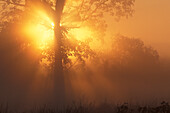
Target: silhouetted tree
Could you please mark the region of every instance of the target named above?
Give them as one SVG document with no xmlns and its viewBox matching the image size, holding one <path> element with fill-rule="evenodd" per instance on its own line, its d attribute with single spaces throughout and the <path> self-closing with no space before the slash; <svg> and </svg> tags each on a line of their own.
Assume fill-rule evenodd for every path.
<svg viewBox="0 0 170 113">
<path fill-rule="evenodd" d="M 158 64 L 159 64 L 159 55 L 157 51 L 153 48 L 150 46 L 146 46 L 142 40 L 135 38 L 130 38 L 125 36 L 119 35 L 118 35 L 114 37 L 113 38 L 111 45 L 112 45 L 111 48 L 109 56 L 105 56 L 105 55 L 107 52 L 105 53 L 101 52 L 101 57 L 99 54 L 99 59 L 103 59 L 103 63 L 107 63 L 109 65 L 107 66 L 112 65 L 124 67 L 129 67 L 127 68 L 134 67 L 147 67 L 154 66 Z M 103 54 L 104 56 L 102 56 Z M 110 61 L 107 61 L 108 60 Z"/>
<path fill-rule="evenodd" d="M 153 65 L 159 63 L 159 56 L 158 52 L 151 47 L 149 46 L 145 46 L 143 41 L 139 39 L 124 37 L 126 36 L 116 36 L 114 40 L 113 41 L 112 50 L 114 55 L 112 56 L 118 59 L 120 64 L 130 66 L 134 64 L 136 67 L 138 63 L 139 64 L 141 65 L 145 63 L 145 66 L 149 65 L 150 63 L 153 67 Z"/>
<path fill-rule="evenodd" d="M 132 15 L 133 11 L 132 7 L 134 3 L 134 0 L 118 0 L 120 1 L 112 0 L 111 1 L 105 0 L 101 1 L 95 0 L 91 1 L 87 0 L 77 1 L 75 0 L 71 1 L 67 1 L 66 5 L 64 0 L 51 1 L 49 0 L 25 0 L 27 1 L 19 0 L 14 0 L 16 1 L 8 0 L 3 0 L 4 4 L 1 6 L 5 9 L 1 12 L 3 12 L 3 16 L 2 20 L 7 20 L 7 18 L 9 22 L 9 18 L 14 17 L 14 15 L 18 15 L 18 12 L 15 11 L 22 11 L 22 6 L 28 6 L 27 8 L 31 7 L 34 5 L 39 5 L 43 10 L 47 12 L 54 22 L 56 27 L 54 30 L 56 35 L 62 35 L 60 36 L 55 36 L 58 37 L 63 37 L 63 34 L 68 30 L 82 26 L 88 23 L 95 27 L 97 29 L 102 28 L 103 33 L 106 25 L 106 24 L 103 19 L 103 15 L 106 13 L 113 15 L 117 18 L 124 16 L 129 17 L 127 16 Z M 62 55 L 59 55 L 63 52 L 61 48 L 65 45 L 62 44 L 62 38 L 56 39 L 58 38 L 55 38 L 58 47 L 56 47 L 61 53 L 57 53 L 61 58 L 60 57 L 56 57 L 54 58 L 59 58 L 55 60 L 61 63 L 54 63 L 57 65 L 61 65 L 57 67 L 60 68 L 62 67 Z M 63 22 L 64 24 L 65 25 L 61 26 L 60 26 Z M 5 10 L 9 8 L 12 10 Z M 63 11 L 63 9 L 65 5 L 65 9 Z M 55 7 L 55 10 L 52 8 Z M 60 32 L 59 34 L 56 32 Z M 57 71 L 61 70 L 63 69 L 60 69 Z"/>
<path fill-rule="evenodd" d="M 59 97 L 62 97 L 64 93 L 64 89 L 63 63 L 67 63 L 68 61 L 68 56 L 75 56 L 82 61 L 83 61 L 83 57 L 86 59 L 91 52 L 90 48 L 82 43 L 80 43 L 81 45 L 85 47 L 78 48 L 80 47 L 74 46 L 73 48 L 69 48 L 72 46 L 65 45 L 63 45 L 68 43 L 62 42 L 67 40 L 66 38 L 67 31 L 73 28 L 75 28 L 86 25 L 86 24 L 92 26 L 96 31 L 100 31 L 97 33 L 103 34 L 106 29 L 106 24 L 103 18 L 104 14 L 109 14 L 116 17 L 118 19 L 121 17 L 125 16 L 127 17 L 133 13 L 133 9 L 132 7 L 134 4 L 135 0 L 80 0 L 82 1 L 74 0 L 68 0 L 65 4 L 65 0 L 1 0 L 3 1 L 2 5 L 3 9 L 1 12 L 2 12 L 2 22 L 7 21 L 13 21 L 15 16 L 15 18 L 19 18 L 21 17 L 17 15 L 22 12 L 26 13 L 29 12 L 32 6 L 38 6 L 47 13 L 48 13 L 49 17 L 52 18 L 53 21 L 55 25 L 54 31 L 55 33 L 55 41 L 54 62 L 53 68 L 54 70 L 54 79 L 58 90 L 57 93 L 61 93 Z M 72 54 L 71 54 L 67 51 L 76 51 Z M 2 24 L 3 28 L 5 25 L 3 22 Z M 85 50 L 86 54 L 81 50 Z M 61 27 L 60 24 L 64 24 Z"/>
</svg>

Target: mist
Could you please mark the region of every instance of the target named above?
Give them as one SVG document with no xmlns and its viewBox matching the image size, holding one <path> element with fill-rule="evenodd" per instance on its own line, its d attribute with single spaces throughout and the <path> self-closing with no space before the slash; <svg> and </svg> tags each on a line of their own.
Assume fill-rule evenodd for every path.
<svg viewBox="0 0 170 113">
<path fill-rule="evenodd" d="M 102 42 L 97 46 L 101 47 L 100 50 L 94 48 L 95 54 L 94 56 L 87 59 L 83 63 L 79 60 L 73 67 L 69 69 L 64 72 L 65 95 L 66 103 L 70 104 L 75 101 L 90 102 L 101 103 L 107 100 L 114 103 L 122 102 L 139 103 L 150 103 L 156 101 L 169 100 L 170 89 L 169 87 L 170 59 L 165 59 L 167 60 L 160 59 L 159 53 L 155 49 L 150 46 L 146 46 L 142 40 L 136 38 L 132 38 L 120 35 L 116 35 L 109 38 L 109 41 Z M 0 96 L 0 102 L 9 104 L 14 108 L 29 108 L 36 105 L 40 106 L 46 104 L 52 105 L 55 104 L 61 104 L 53 101 L 55 97 L 54 93 L 54 81 L 48 68 L 43 68 L 40 64 L 38 60 L 40 58 L 38 53 L 33 51 L 32 47 L 28 45 L 26 48 L 21 48 L 23 44 L 22 40 L 18 40 L 23 36 L 17 34 L 12 30 L 17 26 L 13 26 L 3 30 L 0 35 L 1 36 L 0 47 L 0 53 L 2 53 L 0 57 L 0 87 L 1 91 Z M 91 46 L 92 45 L 97 42 L 91 42 Z"/>
<path fill-rule="evenodd" d="M 106 20 L 107 18 L 108 28 L 108 35 L 112 34 L 113 35 L 118 33 L 122 34 L 126 36 L 132 37 L 139 38 L 144 41 L 146 45 L 150 45 L 156 49 L 159 53 L 162 59 L 163 58 L 170 58 L 170 54 L 169 54 L 168 50 L 170 43 L 170 35 L 169 31 L 170 27 L 170 21 L 169 23 L 170 16 L 169 12 L 170 8 L 170 2 L 167 0 L 161 0 L 163 1 L 157 0 L 153 0 L 147 1 L 149 0 L 145 0 L 139 1 L 141 0 L 136 0 L 134 8 L 135 10 L 135 12 L 133 16 L 128 18 L 129 19 L 124 18 L 119 21 L 118 22 L 112 19 L 110 19 L 110 16 L 105 16 Z"/>
<path fill-rule="evenodd" d="M 155 7 L 150 7 L 152 2 L 141 1 L 137 1 L 135 6 L 135 0 L 129 0 L 102 2 L 97 0 L 82 2 L 77 2 L 70 0 L 59 0 L 55 3 L 47 0 L 27 1 L 17 1 L 4 1 L 0 2 L 0 6 L 3 4 L 0 10 L 0 40 L 0 104 L 9 106 L 10 109 L 24 111 L 33 108 L 44 106 L 55 108 L 63 108 L 66 106 L 74 106 L 77 102 L 81 106 L 87 104 L 104 107 L 103 103 L 109 103 L 109 106 L 116 105 L 120 103 L 126 103 L 121 106 L 126 107 L 127 103 L 134 105 L 142 105 L 155 104 L 164 101 L 170 102 L 170 74 L 170 59 L 168 50 L 169 44 L 168 20 L 169 16 L 165 14 L 165 10 L 160 10 L 158 1 L 154 2 Z M 166 6 L 165 8 L 168 9 L 166 4 L 170 2 L 162 2 L 161 7 Z M 167 105 L 170 107 L 166 102 L 163 102 L 162 106 Z M 156 10 L 159 15 L 154 15 Z M 153 10 L 146 12 L 150 8 Z"/>
</svg>

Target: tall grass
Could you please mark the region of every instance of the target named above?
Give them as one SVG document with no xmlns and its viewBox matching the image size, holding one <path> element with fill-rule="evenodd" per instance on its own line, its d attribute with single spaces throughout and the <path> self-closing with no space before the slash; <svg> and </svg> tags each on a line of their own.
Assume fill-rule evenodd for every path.
<svg viewBox="0 0 170 113">
<path fill-rule="evenodd" d="M 142 106 L 136 105 L 129 105 L 128 103 L 124 103 L 120 105 L 114 105 L 106 103 L 103 103 L 99 105 L 96 105 L 92 103 L 86 104 L 78 103 L 80 104 L 74 104 L 67 106 L 60 108 L 62 107 L 51 108 L 46 105 L 45 105 L 41 107 L 35 107 L 32 109 L 24 112 L 10 111 L 8 105 L 5 105 L 5 106 L 1 104 L 0 109 L 0 113 L 170 113 L 170 106 L 168 102 L 162 101 L 159 105 L 155 106 L 151 105 Z"/>
</svg>

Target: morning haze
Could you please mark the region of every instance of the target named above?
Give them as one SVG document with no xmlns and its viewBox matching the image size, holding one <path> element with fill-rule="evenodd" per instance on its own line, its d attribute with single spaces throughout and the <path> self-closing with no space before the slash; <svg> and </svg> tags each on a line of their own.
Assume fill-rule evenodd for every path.
<svg viewBox="0 0 170 113">
<path fill-rule="evenodd" d="M 127 36 L 138 38 L 142 39 L 147 45 L 151 45 L 156 49 L 159 51 L 161 57 L 166 57 L 170 58 L 169 48 L 170 42 L 170 12 L 169 14 L 170 8 L 170 1 L 168 0 L 136 0 L 135 5 L 135 12 L 133 16 L 128 18 L 129 19 L 122 19 L 121 21 L 117 22 L 114 21 L 110 19 L 110 17 L 107 19 L 109 24 L 109 31 L 112 33 L 118 33 L 123 34 Z"/>
<path fill-rule="evenodd" d="M 28 113 L 170 113 L 170 106 L 170 54 L 168 50 L 170 46 L 170 12 L 170 1 L 166 0 L 0 0 L 0 78 L 0 113 L 17 113 L 20 111 Z"/>
</svg>

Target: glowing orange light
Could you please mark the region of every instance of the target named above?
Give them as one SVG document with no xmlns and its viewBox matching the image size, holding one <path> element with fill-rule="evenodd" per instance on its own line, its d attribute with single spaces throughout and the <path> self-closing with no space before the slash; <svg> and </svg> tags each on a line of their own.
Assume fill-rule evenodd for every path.
<svg viewBox="0 0 170 113">
<path fill-rule="evenodd" d="M 55 25 L 53 22 L 51 23 L 52 29 L 54 29 Z"/>
<path fill-rule="evenodd" d="M 31 17 L 27 20 L 33 20 L 30 22 L 31 21 L 25 23 L 24 28 L 24 32 L 27 37 L 33 42 L 35 47 L 36 47 L 36 49 L 44 50 L 49 48 L 53 43 L 54 36 L 54 32 L 53 30 L 55 25 L 48 16 L 48 15 L 40 10 L 36 10 L 36 8 L 34 12 L 38 15 L 37 16 Z"/>
<path fill-rule="evenodd" d="M 78 28 L 70 30 L 70 32 L 69 33 L 74 36 L 77 40 L 79 40 L 83 41 L 91 37 L 92 35 L 92 31 L 87 27 L 81 27 L 79 28 Z"/>
</svg>

